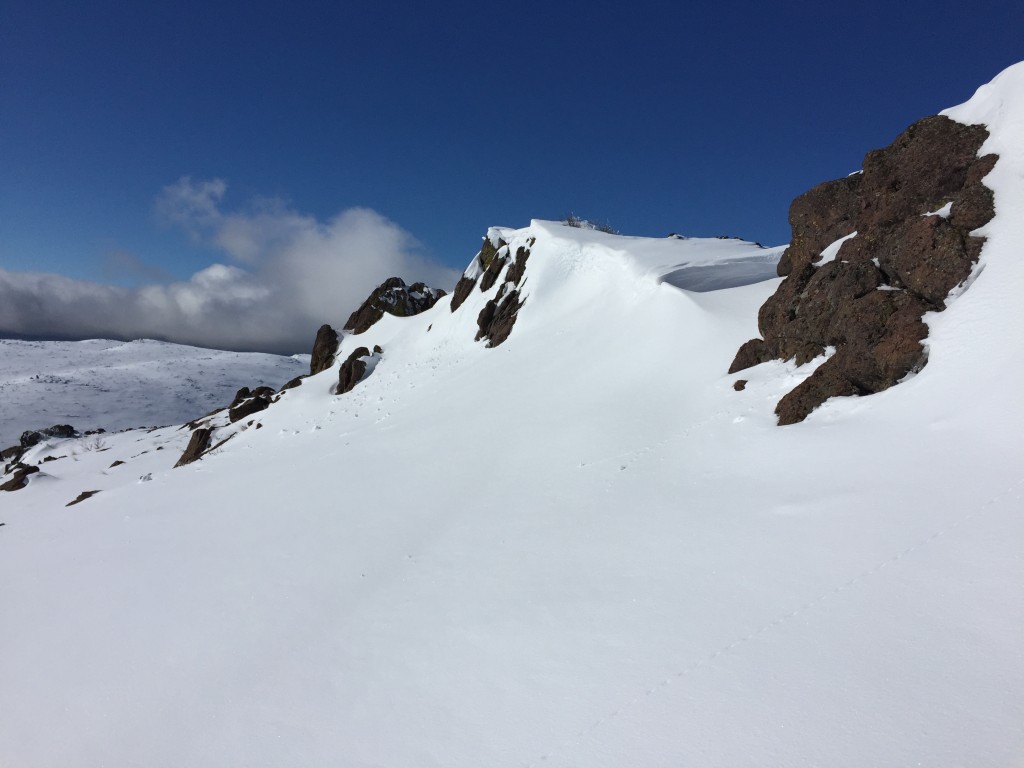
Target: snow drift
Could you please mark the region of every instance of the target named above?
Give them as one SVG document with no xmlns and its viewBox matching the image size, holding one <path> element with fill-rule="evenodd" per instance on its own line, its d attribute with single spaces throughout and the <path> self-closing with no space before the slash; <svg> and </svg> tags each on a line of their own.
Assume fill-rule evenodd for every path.
<svg viewBox="0 0 1024 768">
<path fill-rule="evenodd" d="M 41 467 L 24 490 L 0 495 L 0 616 L 0 755 L 15 765 L 277 766 L 1014 765 L 1024 750 L 1024 603 L 1020 598 L 1024 509 L 1021 294 L 1024 290 L 1024 66 L 1018 64 L 947 116 L 988 125 L 983 149 L 1001 158 L 984 182 L 995 192 L 995 210 L 972 282 L 939 314 L 927 315 L 929 365 L 915 376 L 870 398 L 832 398 L 798 425 L 777 427 L 774 404 L 821 363 L 769 361 L 735 376 L 725 373 L 736 348 L 755 333 L 757 309 L 778 287 L 778 279 L 701 293 L 679 289 L 688 267 L 722 284 L 741 282 L 759 248 L 727 241 L 625 239 L 548 222 L 487 233 L 494 258 L 504 246 L 510 260 L 485 290 L 478 257 L 465 275 L 474 282 L 453 313 L 453 294 L 412 318 L 383 317 L 363 334 L 343 336 L 333 366 L 276 396 L 267 409 L 232 424 L 223 412 L 205 422 L 222 445 L 186 467 L 171 468 L 190 439 L 187 428 L 113 434 L 100 452 L 66 440 L 43 443 L 24 457 Z M 520 306 L 511 332 L 500 346 L 475 341 L 487 303 L 514 289 Z M 350 393 L 334 395 L 341 364 L 359 347 L 381 350 Z M 520 247 L 531 252 L 522 272 L 509 273 Z M 100 492 L 67 509 L 82 490 Z"/>
</svg>

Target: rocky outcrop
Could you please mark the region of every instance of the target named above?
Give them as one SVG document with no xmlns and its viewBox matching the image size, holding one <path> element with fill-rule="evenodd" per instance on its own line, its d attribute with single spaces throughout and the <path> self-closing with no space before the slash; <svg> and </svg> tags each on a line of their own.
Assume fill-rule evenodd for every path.
<svg viewBox="0 0 1024 768">
<path fill-rule="evenodd" d="M 56 425 L 40 430 L 30 430 L 23 432 L 20 438 L 20 447 L 27 448 L 37 445 L 49 437 L 64 439 L 79 437 L 79 433 L 70 425 Z"/>
<path fill-rule="evenodd" d="M 416 315 L 433 307 L 438 299 L 446 295 L 443 290 L 430 288 L 420 281 L 408 287 L 400 277 L 392 277 L 377 287 L 357 310 L 352 313 L 343 329 L 360 335 L 382 318 L 385 313 L 400 317 L 406 317 Z"/>
<path fill-rule="evenodd" d="M 175 465 L 175 468 L 181 467 L 197 461 L 209 447 L 212 434 L 212 429 L 208 428 L 197 428 L 192 433 L 190 441 L 185 450 Z"/>
<path fill-rule="evenodd" d="M 2 484 L 0 484 L 0 491 L 13 491 L 20 490 L 27 486 L 29 476 L 40 471 L 39 466 L 20 464 L 16 464 L 13 470 L 13 474 L 11 478 Z"/>
<path fill-rule="evenodd" d="M 274 393 L 273 388 L 262 386 L 251 391 L 246 386 L 239 390 L 229 409 L 229 421 L 233 423 L 266 409 L 271 404 Z"/>
<path fill-rule="evenodd" d="M 780 425 L 802 421 L 816 407 L 832 396 L 869 394 L 889 388 L 927 363 L 922 342 L 928 331 L 921 317 L 928 311 L 941 311 L 951 290 L 968 279 L 984 240 L 970 233 L 994 216 L 993 194 L 981 181 L 997 161 L 995 155 L 977 156 L 988 133 L 983 126 L 965 126 L 940 115 L 914 123 L 887 148 L 867 153 L 862 173 L 820 185 L 796 199 L 789 210 L 792 239 L 777 268 L 786 279 L 758 311 L 760 337 L 741 346 L 730 368 L 730 373 L 773 359 L 793 360 L 802 365 L 834 348 L 834 352 L 810 377 L 779 401 L 776 410 Z"/>
<path fill-rule="evenodd" d="M 518 312 L 522 304 L 519 299 L 519 294 L 518 290 L 512 290 L 499 301 L 489 300 L 479 314 L 477 321 L 479 329 L 475 337 L 477 341 L 488 339 L 487 347 L 496 347 L 505 341 L 511 333 Z"/>
<path fill-rule="evenodd" d="M 485 237 L 480 250 L 469 267 L 460 279 L 456 285 L 450 307 L 453 313 L 463 304 L 479 281 L 481 291 L 486 292 L 492 288 L 507 258 L 508 244 L 498 237 L 496 245 L 489 237 Z"/>
<path fill-rule="evenodd" d="M 312 351 L 310 365 L 310 375 L 315 375 L 331 367 L 334 363 L 339 341 L 338 333 L 328 324 L 324 324 L 318 330 Z"/>
<path fill-rule="evenodd" d="M 74 500 L 65 505 L 67 507 L 73 506 L 78 504 L 94 496 L 100 492 L 99 490 L 90 490 L 81 492 Z"/>
<path fill-rule="evenodd" d="M 503 240 L 497 237 L 495 242 L 486 236 L 480 251 L 457 284 L 451 305 L 453 313 L 467 299 L 477 284 L 482 292 L 490 291 L 501 278 L 501 286 L 494 298 L 489 300 L 478 314 L 476 341 L 487 340 L 487 347 L 496 347 L 507 339 L 515 323 L 518 311 L 523 304 L 520 289 L 525 279 L 526 263 L 530 254 L 529 246 L 533 241 L 517 249 L 515 259 L 510 259 L 510 246 Z"/>
<path fill-rule="evenodd" d="M 365 374 L 368 366 L 367 359 L 372 355 L 366 347 L 359 347 L 353 351 L 342 364 L 339 371 L 339 381 L 336 392 L 338 394 L 343 394 L 352 390 Z"/>
</svg>

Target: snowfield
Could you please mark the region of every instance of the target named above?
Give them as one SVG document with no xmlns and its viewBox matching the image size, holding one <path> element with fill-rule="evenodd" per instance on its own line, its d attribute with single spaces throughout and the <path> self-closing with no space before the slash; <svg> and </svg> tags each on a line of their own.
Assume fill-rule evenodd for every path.
<svg viewBox="0 0 1024 768">
<path fill-rule="evenodd" d="M 309 372 L 309 355 L 286 357 L 271 354 L 226 352 L 150 340 L 126 342 L 102 340 L 72 342 L 0 340 L 0 449 L 17 444 L 22 431 L 69 423 L 81 431 L 100 428 L 110 431 L 145 426 L 179 424 L 228 403 L 239 388 L 266 385 L 276 388 L 293 378 Z"/>
<path fill-rule="evenodd" d="M 11 766 L 581 766 L 1016 766 L 1024 755 L 1024 316 L 1019 307 L 1024 288 L 1024 65 L 1016 65 L 949 116 L 990 125 L 996 211 L 973 282 L 929 322 L 929 365 L 899 386 L 870 397 L 832 399 L 800 424 L 778 428 L 772 408 L 812 367 L 770 362 L 732 376 L 725 373 L 738 346 L 756 334 L 756 311 L 779 281 L 745 283 L 766 249 L 725 241 L 622 238 L 541 221 L 488 233 L 531 250 L 518 320 L 508 340 L 493 350 L 473 341 L 478 313 L 500 288 L 474 292 L 454 314 L 448 296 L 421 316 L 383 319 L 363 335 L 343 337 L 339 361 L 359 346 L 384 348 L 376 368 L 347 395 L 332 395 L 338 365 L 286 392 L 269 409 L 229 426 L 220 416 L 215 440 L 231 439 L 196 463 L 171 469 L 189 439 L 188 428 L 108 434 L 102 445 L 52 440 L 31 450 L 29 462 L 53 456 L 24 490 L 0 495 L 0 758 Z M 73 507 L 64 506 L 87 489 L 100 493 Z"/>
</svg>

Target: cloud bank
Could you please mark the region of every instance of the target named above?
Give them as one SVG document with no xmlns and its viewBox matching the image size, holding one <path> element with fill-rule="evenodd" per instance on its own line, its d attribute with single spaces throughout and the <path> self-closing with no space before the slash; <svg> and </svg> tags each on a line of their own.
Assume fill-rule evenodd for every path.
<svg viewBox="0 0 1024 768">
<path fill-rule="evenodd" d="M 0 271 L 0 335 L 69 339 L 99 338 L 153 338 L 217 348 L 291 353 L 306 351 L 321 323 L 342 324 L 374 287 L 391 275 L 449 289 L 457 277 L 456 272 L 425 257 L 414 238 L 390 220 L 369 209 L 348 209 L 324 223 L 277 200 L 259 200 L 242 211 L 225 210 L 223 200 L 228 186 L 221 180 L 194 181 L 185 176 L 162 191 L 154 206 L 160 220 L 183 229 L 193 240 L 223 254 L 226 263 L 214 263 L 185 281 L 128 288 L 68 278 L 55 274 Z"/>
</svg>

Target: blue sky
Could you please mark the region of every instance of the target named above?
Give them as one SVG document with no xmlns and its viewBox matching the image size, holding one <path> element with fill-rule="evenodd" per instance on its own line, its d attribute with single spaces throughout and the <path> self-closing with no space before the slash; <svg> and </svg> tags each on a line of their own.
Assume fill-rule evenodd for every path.
<svg viewBox="0 0 1024 768">
<path fill-rule="evenodd" d="M 217 217 L 281 215 L 322 229 L 346 209 L 367 208 L 411 237 L 402 248 L 416 258 L 462 269 L 489 225 L 525 226 L 531 218 L 558 218 L 569 212 L 602 220 L 629 234 L 736 235 L 774 245 L 788 240 L 786 213 L 791 199 L 814 184 L 858 169 L 865 151 L 886 144 L 913 120 L 968 99 L 974 89 L 1023 56 L 1024 5 L 1018 2 L 810 4 L 631 2 L 602 8 L 590 3 L 448 3 L 439 5 L 253 2 L 240 3 L 14 2 L 4 4 L 0 28 L 0 266 L 10 272 L 39 271 L 119 286 L 184 281 L 215 262 L 247 270 L 246 260 L 224 245 L 219 223 L 197 228 L 161 213 L 161 200 L 186 176 L 193 187 L 218 179 Z"/>
</svg>

